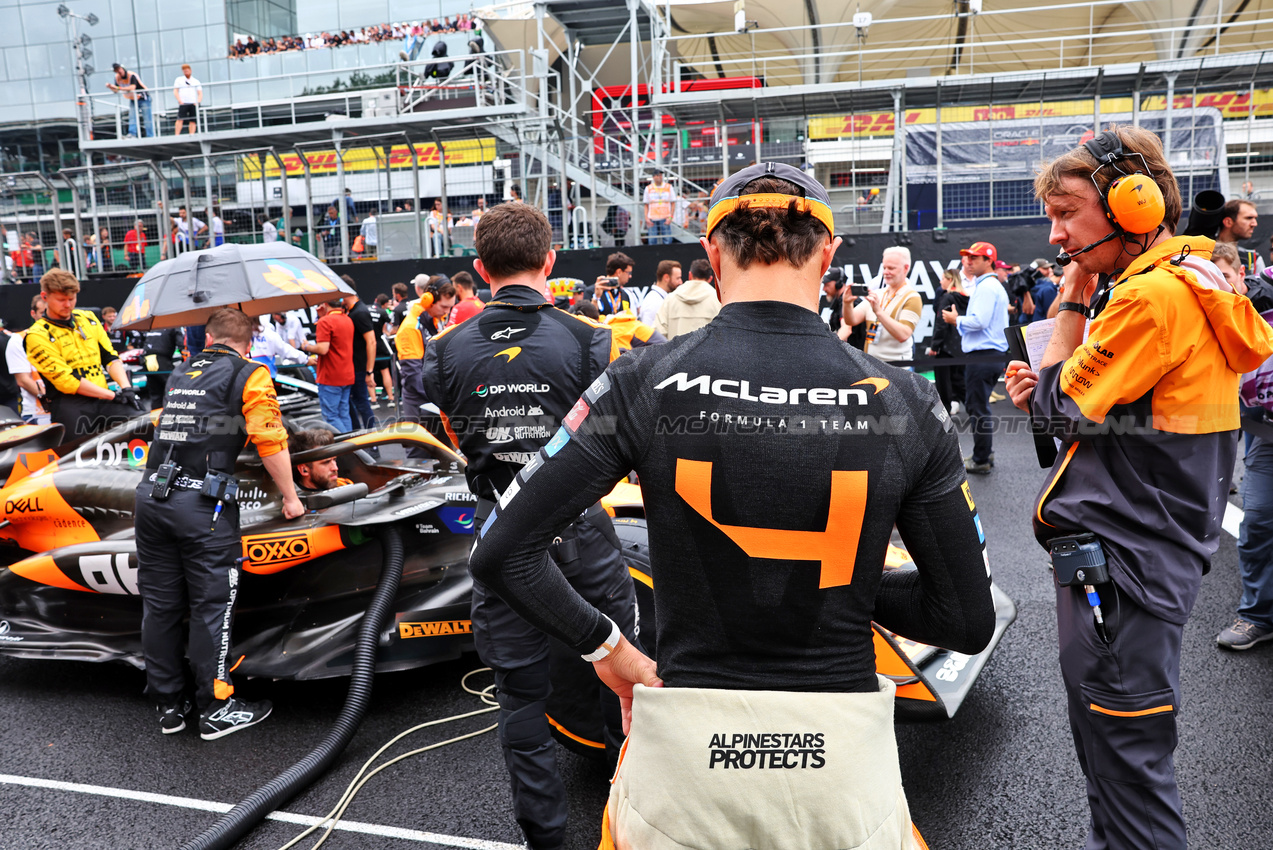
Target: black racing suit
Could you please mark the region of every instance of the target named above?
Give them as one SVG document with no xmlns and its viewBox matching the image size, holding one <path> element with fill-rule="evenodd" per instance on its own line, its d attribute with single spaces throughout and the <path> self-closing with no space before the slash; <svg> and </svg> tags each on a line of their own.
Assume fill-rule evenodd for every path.
<svg viewBox="0 0 1273 850">
<path fill-rule="evenodd" d="M 181 347 L 183 336 L 181 328 L 150 329 L 144 333 L 142 345 L 143 351 L 143 365 L 147 373 L 146 389 L 150 410 L 162 407 L 167 383 L 174 364 L 174 357 Z"/>
<path fill-rule="evenodd" d="M 448 433 L 466 455 L 469 486 L 479 497 L 478 520 L 515 494 L 514 476 L 549 440 L 585 388 L 602 374 L 616 351 L 611 330 L 555 308 L 529 286 L 507 286 L 477 315 L 432 337 L 426 349 L 421 377 L 425 394 L 444 414 L 441 422 L 429 423 L 444 440 Z M 523 620 L 480 582 L 475 582 L 472 609 L 473 630 L 479 657 L 495 670 L 499 693 L 501 742 L 511 781 L 516 817 L 533 848 L 557 848 L 565 840 L 566 792 L 556 769 L 555 748 L 545 710 L 550 691 L 548 638 Z M 597 503 L 601 492 L 577 509 L 552 545 L 552 555 L 574 589 L 607 613 L 630 639 L 635 639 L 635 596 L 611 521 Z M 597 683 L 607 725 L 608 744 L 617 745 L 622 737 L 618 705 L 611 692 Z"/>
<path fill-rule="evenodd" d="M 562 526 L 634 468 L 640 477 L 648 523 L 658 627 L 659 673 L 668 687 L 865 693 L 877 690 L 871 619 L 909 638 L 970 653 L 982 650 L 993 633 L 994 617 L 980 529 L 949 418 L 930 383 L 842 344 L 812 310 L 781 302 L 728 303 L 713 323 L 691 334 L 626 354 L 589 388 L 554 438 L 511 486 L 519 494 L 486 520 L 470 564 L 474 574 L 532 623 L 584 654 L 608 639 L 611 625 L 566 584 L 545 553 Z M 919 570 L 881 573 L 895 523 Z"/>
</svg>

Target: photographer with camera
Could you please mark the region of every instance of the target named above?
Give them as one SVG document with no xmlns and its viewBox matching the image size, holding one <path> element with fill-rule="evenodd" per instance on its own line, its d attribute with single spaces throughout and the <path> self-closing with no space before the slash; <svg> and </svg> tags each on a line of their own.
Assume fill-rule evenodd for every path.
<svg viewBox="0 0 1273 850">
<path fill-rule="evenodd" d="M 913 335 L 922 313 L 922 301 L 918 293 L 907 281 L 912 258 L 909 249 L 903 246 L 891 246 L 883 250 L 881 272 L 881 278 L 885 286 L 865 292 L 865 303 L 856 305 L 845 313 L 845 321 L 854 326 L 868 321 L 865 352 L 885 362 L 913 360 Z"/>
<path fill-rule="evenodd" d="M 592 298 L 597 304 L 599 312 L 603 316 L 625 311 L 636 313 L 635 300 L 625 288 L 631 279 L 634 267 L 634 259 L 622 252 L 615 252 L 607 257 L 605 275 L 598 277 L 595 282 Z"/>
<path fill-rule="evenodd" d="M 41 291 L 47 306 L 45 315 L 34 323 L 23 338 L 29 363 L 43 380 L 47 391 L 46 405 L 52 421 L 64 425 L 67 440 L 101 432 L 142 412 L 144 408 L 129 380 L 126 370 L 101 323 L 90 311 L 75 309 L 80 284 L 73 275 L 61 269 L 53 269 L 40 278 Z M 107 375 L 121 388 L 117 392 L 107 388 Z"/>
<path fill-rule="evenodd" d="M 1052 224 L 1050 241 L 1063 249 L 1057 262 L 1077 267 L 1061 287 L 1057 320 L 1037 372 L 1019 360 L 1009 363 L 1007 388 L 1014 404 L 1031 415 L 1032 423 L 1061 440 L 1060 451 L 1034 511 L 1035 538 L 1051 553 L 1054 570 L 1061 668 L 1077 756 L 1086 778 L 1091 817 L 1087 847 L 1114 850 L 1185 850 L 1187 837 L 1173 762 L 1180 705 L 1180 655 L 1184 628 L 1217 545 L 1237 444 L 1239 379 L 1273 354 L 1273 333 L 1246 298 L 1234 292 L 1210 259 L 1214 242 L 1202 236 L 1173 236 L 1183 208 L 1179 188 L 1155 133 L 1137 127 L 1116 126 L 1042 167 L 1034 186 Z"/>
</svg>

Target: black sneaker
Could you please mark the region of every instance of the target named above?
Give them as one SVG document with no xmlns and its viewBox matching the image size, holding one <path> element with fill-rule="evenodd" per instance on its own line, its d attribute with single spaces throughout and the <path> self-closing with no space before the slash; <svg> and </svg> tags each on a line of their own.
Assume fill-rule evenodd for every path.
<svg viewBox="0 0 1273 850">
<path fill-rule="evenodd" d="M 1261 642 L 1273 639 L 1273 629 L 1263 627 L 1239 615 L 1235 620 L 1233 624 L 1227 627 L 1217 636 L 1216 641 L 1220 647 L 1232 650 L 1246 650 Z"/>
<path fill-rule="evenodd" d="M 256 702 L 248 702 L 232 696 L 226 700 L 215 703 L 200 716 L 200 735 L 203 740 L 215 740 L 261 722 L 268 717 L 272 710 L 272 703 L 267 700 Z"/>
<path fill-rule="evenodd" d="M 162 733 L 166 735 L 179 733 L 186 728 L 186 717 L 192 712 L 192 706 L 189 700 L 182 700 L 161 704 L 156 706 L 157 713 L 159 714 Z"/>
</svg>

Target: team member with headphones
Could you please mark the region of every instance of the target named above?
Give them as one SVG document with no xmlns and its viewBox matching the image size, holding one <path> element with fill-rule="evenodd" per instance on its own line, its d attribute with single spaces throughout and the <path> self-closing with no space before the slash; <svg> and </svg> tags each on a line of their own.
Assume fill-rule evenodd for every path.
<svg viewBox="0 0 1273 850">
<path fill-rule="evenodd" d="M 420 422 L 420 406 L 427 401 L 420 378 L 426 342 L 441 329 L 456 300 L 456 290 L 450 280 L 440 275 L 431 276 L 419 274 L 412 281 L 419 297 L 410 307 L 394 338 L 399 368 L 399 421 Z"/>
<path fill-rule="evenodd" d="M 1086 777 L 1091 816 L 1087 850 L 1184 850 L 1186 833 L 1174 768 L 1182 632 L 1217 542 L 1237 445 L 1239 377 L 1273 354 L 1273 333 L 1246 299 L 1234 293 L 1210 259 L 1213 241 L 1202 237 L 1172 237 L 1182 210 L 1180 191 L 1155 134 L 1135 127 L 1114 127 L 1044 166 L 1034 185 L 1052 225 L 1050 242 L 1063 248 L 1057 262 L 1076 265 L 1062 285 L 1056 326 L 1037 372 L 1018 360 L 1009 364 L 1007 387 L 1014 403 L 1063 442 L 1034 514 L 1035 537 L 1051 552 L 1056 583 L 1060 660 L 1078 758 Z"/>
</svg>

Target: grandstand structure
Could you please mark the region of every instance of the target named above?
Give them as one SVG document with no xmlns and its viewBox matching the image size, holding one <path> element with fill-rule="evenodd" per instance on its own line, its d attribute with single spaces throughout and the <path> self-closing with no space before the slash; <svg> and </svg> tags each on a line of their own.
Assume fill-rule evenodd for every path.
<svg viewBox="0 0 1273 850">
<path fill-rule="evenodd" d="M 153 261 L 168 229 L 165 217 L 182 204 L 203 220 L 213 207 L 226 222 L 228 239 L 258 239 L 260 218 L 281 218 L 284 231 L 317 248 L 328 206 L 348 225 L 347 188 L 357 217 L 376 211 L 383 258 L 431 257 L 471 246 L 471 226 L 435 232 L 420 205 L 441 198 L 443 216 L 463 220 L 474 206 L 519 196 L 546 209 L 564 247 L 630 243 L 643 237 L 642 188 L 659 168 L 684 197 L 672 236 L 685 242 L 697 238 L 699 206 L 719 178 L 755 160 L 779 160 L 813 170 L 833 194 L 838 232 L 900 231 L 1040 220 L 1030 183 L 1036 165 L 1113 122 L 1138 124 L 1160 133 L 1185 195 L 1212 188 L 1229 195 L 1273 193 L 1273 53 L 1260 49 L 1273 32 L 1273 0 L 1151 0 L 1068 2 L 958 0 L 940 11 L 919 0 L 804 0 L 800 3 L 771 0 L 542 0 L 477 8 L 481 32 L 437 37 L 388 63 L 259 76 L 250 61 L 236 63 L 231 80 L 206 85 L 197 134 L 173 137 L 171 94 L 157 91 L 157 137 L 129 138 L 126 102 L 90 96 L 79 127 L 83 166 L 6 175 L 0 221 L 21 230 L 73 228 L 84 265 L 88 263 L 83 235 L 108 227 L 114 242 L 138 218 L 149 225 Z M 343 226 L 327 255 L 349 261 L 358 227 Z"/>
</svg>

